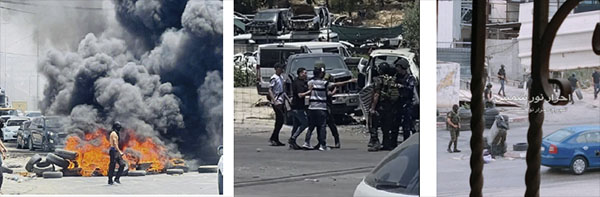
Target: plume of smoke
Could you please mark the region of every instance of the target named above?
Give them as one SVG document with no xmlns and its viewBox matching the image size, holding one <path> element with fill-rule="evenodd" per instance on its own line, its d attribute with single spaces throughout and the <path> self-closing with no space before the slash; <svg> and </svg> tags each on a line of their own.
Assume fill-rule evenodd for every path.
<svg viewBox="0 0 600 197">
<path fill-rule="evenodd" d="M 108 128 L 111 123 L 118 120 L 127 128 L 134 130 L 137 135 L 151 137 L 172 151 L 172 155 L 179 155 L 178 150 L 182 153 L 184 158 L 194 159 L 199 162 L 214 163 L 218 160 L 215 149 L 222 141 L 222 1 L 201 1 L 151 0 L 147 1 L 129 0 L 113 0 L 115 11 L 114 16 L 106 16 L 108 21 L 118 21 L 118 26 L 104 25 L 109 28 L 99 34 L 89 33 L 78 44 L 77 51 L 69 52 L 53 48 L 48 51 L 39 65 L 39 69 L 49 82 L 44 91 L 42 110 L 47 114 L 71 116 L 67 128 L 76 133 L 91 131 L 99 127 Z M 130 33 L 118 32 L 123 29 Z"/>
</svg>

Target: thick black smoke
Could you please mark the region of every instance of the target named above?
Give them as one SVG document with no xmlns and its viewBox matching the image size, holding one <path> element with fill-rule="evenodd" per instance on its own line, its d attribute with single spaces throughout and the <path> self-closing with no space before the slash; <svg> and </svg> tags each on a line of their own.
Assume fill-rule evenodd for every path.
<svg viewBox="0 0 600 197">
<path fill-rule="evenodd" d="M 64 52 L 57 50 L 49 50 L 39 67 L 48 80 L 48 85 L 44 91 L 44 99 L 41 107 L 47 114 L 70 115 L 70 130 L 77 132 L 94 131 L 89 128 L 105 127 L 117 120 L 142 135 L 153 137 L 172 148 L 174 152 L 180 152 L 188 159 L 194 159 L 204 163 L 217 163 L 216 146 L 222 144 L 222 1 L 193 1 L 156 0 L 141 1 L 131 0 L 114 0 L 115 8 L 115 16 L 121 27 L 129 32 L 122 35 L 115 35 L 115 29 L 108 30 L 102 35 L 88 34 L 80 43 L 76 52 Z"/>
</svg>

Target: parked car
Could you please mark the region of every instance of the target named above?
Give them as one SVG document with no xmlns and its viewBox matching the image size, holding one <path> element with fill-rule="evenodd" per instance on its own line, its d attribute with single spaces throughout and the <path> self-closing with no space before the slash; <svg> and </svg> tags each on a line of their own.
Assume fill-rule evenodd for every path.
<svg viewBox="0 0 600 197">
<path fill-rule="evenodd" d="M 569 168 L 574 174 L 579 175 L 584 173 L 589 168 L 600 168 L 600 125 L 586 125 L 584 126 L 574 126 L 560 129 L 546 136 L 542 139 L 541 156 L 541 165 L 553 168 Z"/>
<path fill-rule="evenodd" d="M 331 80 L 335 82 L 346 81 L 354 78 L 353 74 L 346 65 L 343 58 L 339 54 L 327 53 L 307 53 L 305 54 L 296 54 L 289 57 L 288 60 L 287 65 L 284 72 L 288 78 L 286 86 L 291 87 L 291 83 L 297 76 L 296 72 L 298 68 L 303 67 L 307 70 L 307 74 L 309 79 L 313 77 L 313 73 L 312 71 L 316 62 L 323 62 L 326 66 L 325 71 L 333 78 Z M 331 96 L 331 112 L 333 116 L 353 113 L 356 111 L 359 105 L 358 92 L 358 88 L 356 83 L 349 83 L 340 87 L 339 87 L 337 92 Z M 289 92 L 287 93 L 290 95 L 293 93 Z M 286 89 L 291 91 L 291 88 Z"/>
<path fill-rule="evenodd" d="M 62 128 L 61 117 L 55 116 L 45 116 L 34 118 L 31 122 L 31 124 L 28 129 L 30 131 L 30 135 L 28 139 L 28 149 L 33 150 L 36 148 L 40 148 L 44 151 L 52 151 L 56 148 L 64 145 L 64 141 L 67 135 Z"/>
<path fill-rule="evenodd" d="M 289 18 L 291 17 L 291 13 L 288 8 L 279 8 L 277 9 L 269 9 L 260 11 L 254 16 L 253 21 L 246 25 L 246 31 L 254 35 L 266 35 L 264 34 L 273 35 L 280 35 L 289 32 Z"/>
<path fill-rule="evenodd" d="M 28 147 L 29 147 L 28 141 L 29 143 L 29 137 L 31 133 L 30 129 L 29 131 L 29 126 L 31 125 L 31 121 L 29 120 L 26 121 L 22 123 L 17 132 L 16 142 L 17 144 L 17 149 L 24 149 Z"/>
<path fill-rule="evenodd" d="M 22 124 L 24 122 L 28 120 L 26 118 L 18 117 L 14 117 L 9 119 L 8 119 L 6 123 L 5 122 L 5 127 L 1 129 L 1 136 L 3 141 L 5 142 L 9 140 L 16 140 L 18 130 Z"/>
<path fill-rule="evenodd" d="M 269 82 L 270 78 L 275 72 L 273 67 L 275 63 L 287 63 L 289 56 L 301 53 L 333 53 L 342 56 L 344 61 L 352 59 L 351 55 L 346 45 L 338 42 L 292 42 L 288 43 L 279 43 L 259 45 L 258 49 L 257 58 L 258 65 L 256 66 L 257 74 L 257 90 L 259 95 L 268 95 Z M 312 68 L 306 68 L 310 70 Z"/>
<path fill-rule="evenodd" d="M 356 188 L 353 197 L 384 197 L 419 196 L 420 182 L 420 176 L 419 133 L 415 133 L 408 139 L 393 150 L 364 178 Z"/>
<path fill-rule="evenodd" d="M 218 162 L 218 169 L 217 167 L 218 173 L 218 186 L 219 194 L 222 195 L 223 193 L 223 147 L 221 144 L 217 149 L 217 153 L 220 157 L 219 161 Z"/>
<path fill-rule="evenodd" d="M 7 121 L 7 120 L 13 117 L 17 117 L 18 115 L 18 111 L 16 109 L 12 108 L 0 108 L 0 120 L 1 118 L 4 123 L 8 122 Z"/>
<path fill-rule="evenodd" d="M 298 4 L 300 5 L 295 5 L 291 8 L 293 17 L 290 18 L 290 29 L 296 31 L 319 31 L 321 27 L 321 19 L 319 13 L 319 9 L 306 4 Z"/>
</svg>

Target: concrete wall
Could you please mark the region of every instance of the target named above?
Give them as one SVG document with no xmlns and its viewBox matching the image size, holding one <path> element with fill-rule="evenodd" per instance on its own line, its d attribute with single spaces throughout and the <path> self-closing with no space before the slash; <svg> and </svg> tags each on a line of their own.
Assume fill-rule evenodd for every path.
<svg viewBox="0 0 600 197">
<path fill-rule="evenodd" d="M 446 62 L 438 61 L 436 66 L 437 80 L 437 109 L 449 109 L 455 104 L 459 103 L 460 77 L 461 73 L 460 64 L 452 62 Z"/>
<path fill-rule="evenodd" d="M 471 49 L 469 48 L 437 48 L 437 61 L 454 62 L 459 64 L 460 65 L 461 75 L 462 78 L 469 79 L 471 78 L 470 65 L 470 61 Z"/>
<path fill-rule="evenodd" d="M 591 40 L 594 28 L 600 17 L 600 10 L 580 13 L 571 13 L 565 20 L 558 31 L 552 47 L 550 61 L 550 71 L 562 71 L 589 68 L 600 67 L 600 56 L 595 55 L 592 50 Z M 520 22 L 522 23 L 518 39 L 519 47 L 519 57 L 523 66 L 529 71 L 531 62 L 532 15 L 533 3 L 523 3 L 520 9 Z"/>
<path fill-rule="evenodd" d="M 490 58 L 488 64 L 489 72 L 491 77 L 493 78 L 497 77 L 498 70 L 499 70 L 502 64 L 505 65 L 506 74 L 508 81 L 515 80 L 522 81 L 525 73 L 525 69 L 522 65 L 518 56 L 519 53 L 518 42 L 516 39 L 510 40 L 497 40 L 487 39 L 486 42 L 486 56 Z"/>
</svg>

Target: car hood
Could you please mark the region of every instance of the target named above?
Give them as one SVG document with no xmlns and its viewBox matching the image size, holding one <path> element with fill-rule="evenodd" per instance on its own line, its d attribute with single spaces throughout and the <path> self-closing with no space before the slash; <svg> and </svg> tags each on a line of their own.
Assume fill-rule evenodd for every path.
<svg viewBox="0 0 600 197">
<path fill-rule="evenodd" d="M 355 197 L 418 197 L 418 195 L 408 195 L 396 193 L 394 193 L 382 190 L 379 190 L 366 184 L 363 179 L 360 183 L 356 188 L 353 195 Z"/>
<path fill-rule="evenodd" d="M 248 26 L 257 25 L 272 24 L 276 23 L 275 22 L 274 20 L 254 20 L 254 21 L 248 24 Z"/>
<path fill-rule="evenodd" d="M 6 130 L 4 131 L 9 131 L 16 132 L 19 128 L 19 126 L 8 126 L 2 129 Z"/>
<path fill-rule="evenodd" d="M 327 75 L 328 74 L 336 80 L 334 81 L 343 81 L 351 79 L 352 77 L 353 76 L 351 71 L 346 69 L 334 69 L 330 70 L 326 70 Z M 314 76 L 312 71 L 311 71 L 307 73 L 308 80 L 309 78 L 310 80 Z"/>
</svg>

